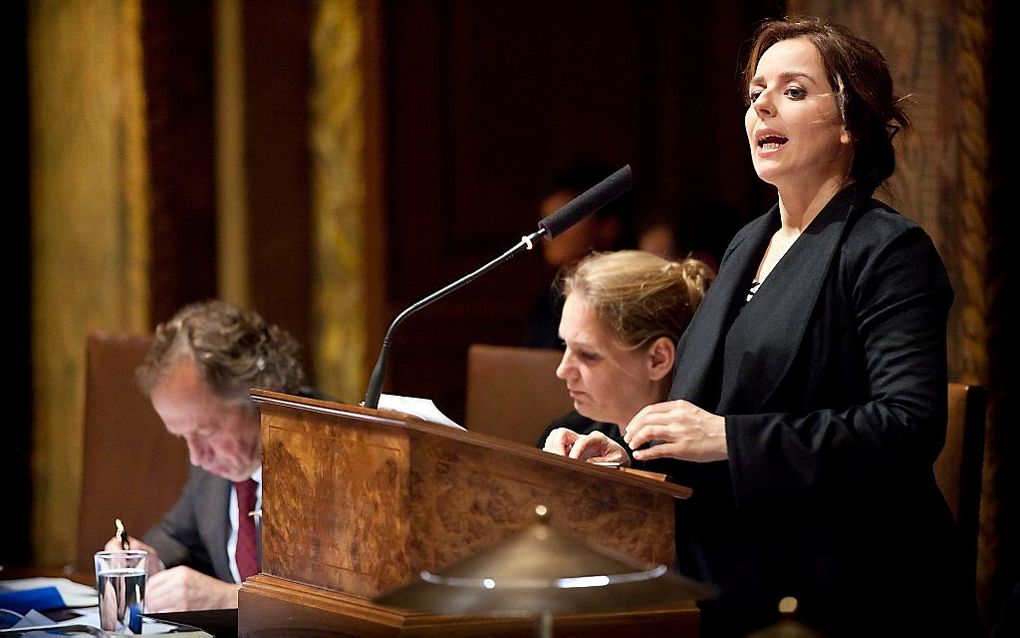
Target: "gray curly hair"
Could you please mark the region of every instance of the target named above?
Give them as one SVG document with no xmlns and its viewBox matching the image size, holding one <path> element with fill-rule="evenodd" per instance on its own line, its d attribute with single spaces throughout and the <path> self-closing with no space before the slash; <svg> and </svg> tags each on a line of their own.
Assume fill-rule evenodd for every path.
<svg viewBox="0 0 1020 638">
<path fill-rule="evenodd" d="M 223 301 L 213 300 L 186 305 L 168 321 L 156 327 L 154 343 L 142 365 L 136 370 L 136 378 L 142 390 L 148 395 L 163 376 L 183 357 L 191 357 L 211 391 L 222 400 L 244 403 L 250 402 L 249 392 L 252 387 L 294 394 L 305 384 L 305 374 L 300 357 L 300 347 L 289 333 L 275 325 L 268 324 L 258 313 L 243 310 Z"/>
</svg>

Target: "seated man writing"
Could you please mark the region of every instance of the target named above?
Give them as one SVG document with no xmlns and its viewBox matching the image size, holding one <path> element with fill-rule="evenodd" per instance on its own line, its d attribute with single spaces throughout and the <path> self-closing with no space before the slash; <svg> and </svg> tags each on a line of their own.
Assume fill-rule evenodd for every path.
<svg viewBox="0 0 1020 638">
<path fill-rule="evenodd" d="M 169 433 L 186 441 L 192 467 L 181 497 L 160 523 L 144 534 L 144 542 L 129 537 L 130 547 L 150 552 L 146 607 L 153 612 L 236 607 L 239 583 L 259 570 L 258 512 L 261 506 L 260 413 L 248 392 L 253 388 L 307 395 L 304 370 L 298 357 L 299 345 L 286 331 L 267 323 L 255 312 L 246 312 L 219 300 L 185 306 L 169 321 L 156 327 L 155 343 L 137 374 L 142 390 L 146 392 Z M 121 549 L 117 538 L 108 542 L 105 549 Z"/>
</svg>

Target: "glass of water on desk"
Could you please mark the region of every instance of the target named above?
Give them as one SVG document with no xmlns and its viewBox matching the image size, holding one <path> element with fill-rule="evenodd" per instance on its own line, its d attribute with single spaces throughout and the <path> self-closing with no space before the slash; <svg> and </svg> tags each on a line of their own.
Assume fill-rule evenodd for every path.
<svg viewBox="0 0 1020 638">
<path fill-rule="evenodd" d="M 120 550 L 116 551 L 100 551 L 95 554 L 95 566 L 100 624 L 102 630 L 123 633 L 141 633 L 146 583 L 146 570 L 147 552 L 140 550 Z"/>
</svg>

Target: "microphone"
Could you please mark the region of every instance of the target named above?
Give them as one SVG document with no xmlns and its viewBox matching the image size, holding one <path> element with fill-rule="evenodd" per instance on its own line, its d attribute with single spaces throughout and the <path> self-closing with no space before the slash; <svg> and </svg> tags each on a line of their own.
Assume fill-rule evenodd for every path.
<svg viewBox="0 0 1020 638">
<path fill-rule="evenodd" d="M 601 208 L 632 188 L 632 172 L 629 164 L 614 173 L 572 200 L 539 222 L 537 231 L 525 236 L 514 246 L 483 266 L 413 304 L 397 315 L 386 332 L 378 358 L 372 373 L 363 403 L 364 407 L 377 409 L 385 373 L 386 364 L 394 330 L 407 317 L 435 301 L 473 281 L 490 270 L 512 258 L 524 250 L 531 250 L 537 238 L 547 236 L 550 240 L 563 233 L 586 216 Z"/>
<path fill-rule="evenodd" d="M 538 227 L 547 230 L 547 236 L 550 240 L 563 233 L 589 214 L 596 211 L 632 188 L 632 171 L 629 164 L 624 166 L 600 182 L 572 200 L 539 222 Z"/>
</svg>

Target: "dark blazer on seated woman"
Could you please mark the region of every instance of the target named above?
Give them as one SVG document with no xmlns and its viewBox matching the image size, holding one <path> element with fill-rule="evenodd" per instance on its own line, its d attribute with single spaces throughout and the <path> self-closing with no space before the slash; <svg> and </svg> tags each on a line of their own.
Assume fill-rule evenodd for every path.
<svg viewBox="0 0 1020 638">
<path fill-rule="evenodd" d="M 777 207 L 748 225 L 730 242 L 717 278 L 679 344 L 671 399 L 684 399 L 726 418 L 728 461 L 699 464 L 668 459 L 663 470 L 695 490 L 691 499 L 677 502 L 676 539 L 680 572 L 721 585 L 723 597 L 706 608 L 706 622 L 724 634 L 743 635 L 742 629 L 770 622 L 782 597 L 797 597 L 802 615 L 834 635 L 958 635 L 965 614 L 953 542 L 954 522 L 933 477 L 932 465 L 943 444 L 947 409 L 946 319 L 954 294 L 932 241 L 918 225 L 870 197 L 872 190 L 852 184 L 834 197 L 798 239 L 749 301 L 747 296 L 763 253 L 781 223 Z"/>
</svg>

